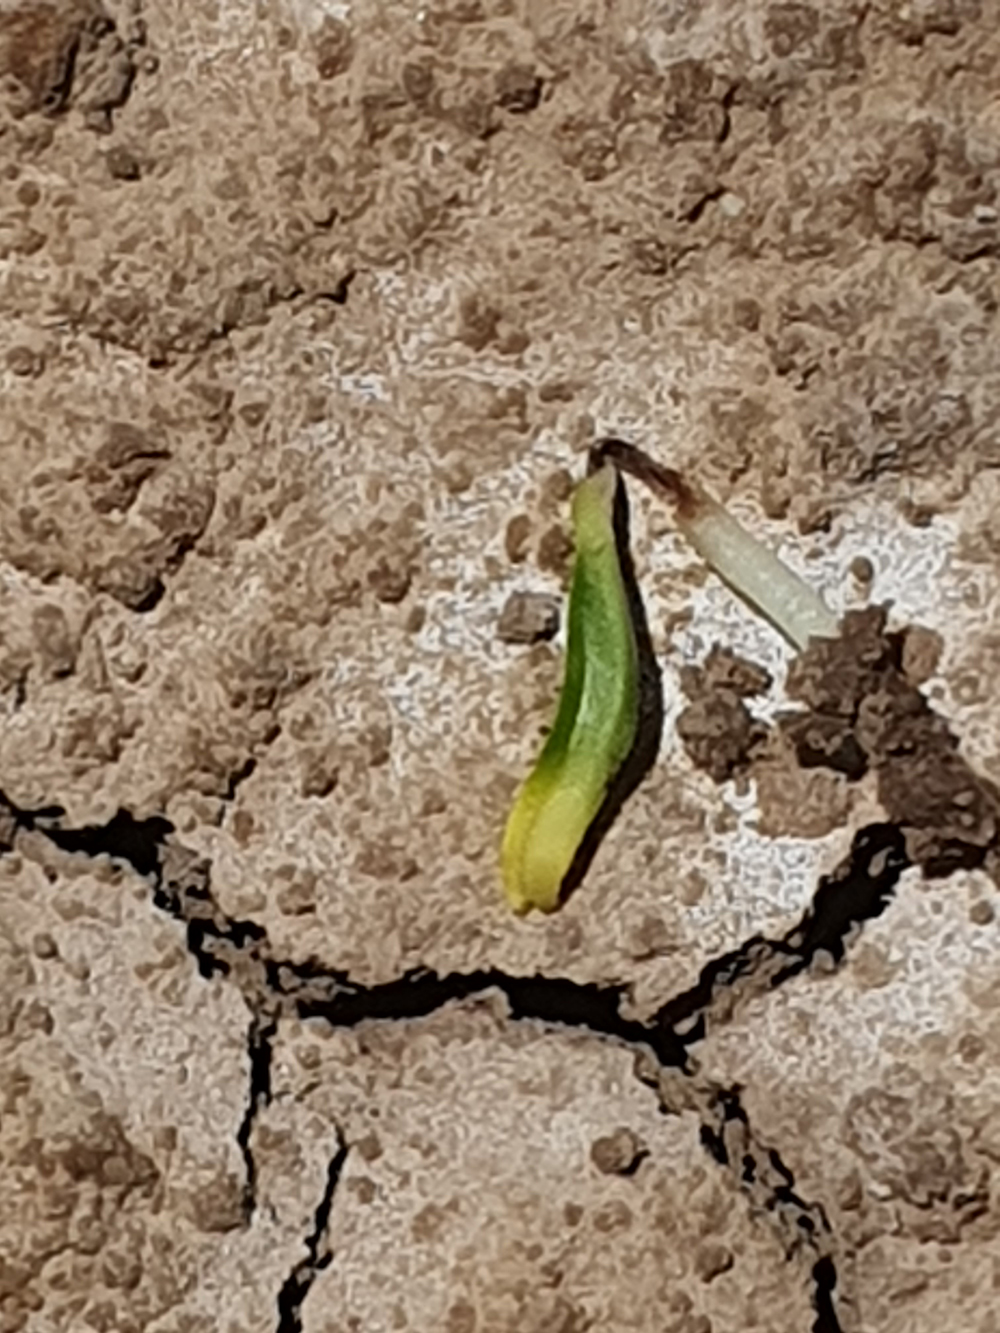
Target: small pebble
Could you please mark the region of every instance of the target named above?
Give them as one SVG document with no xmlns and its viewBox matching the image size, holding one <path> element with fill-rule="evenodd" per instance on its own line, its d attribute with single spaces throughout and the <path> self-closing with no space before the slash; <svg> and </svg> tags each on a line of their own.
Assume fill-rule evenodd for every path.
<svg viewBox="0 0 1000 1333">
<path fill-rule="evenodd" d="M 979 926 L 985 926 L 991 924 L 995 917 L 995 913 L 991 904 L 984 900 L 976 900 L 969 909 L 969 918 L 972 923 Z"/>
<path fill-rule="evenodd" d="M 108 153 L 105 160 L 108 172 L 113 179 L 121 181 L 135 181 L 141 178 L 141 166 L 136 156 L 123 146 L 117 144 Z"/>
<path fill-rule="evenodd" d="M 619 1127 L 610 1134 L 598 1138 L 592 1143 L 590 1156 L 595 1167 L 603 1174 L 631 1175 L 648 1152 L 642 1140 L 631 1130 L 625 1127 Z"/>
<path fill-rule="evenodd" d="M 723 1245 L 715 1242 L 706 1242 L 698 1248 L 695 1258 L 695 1270 L 703 1282 L 709 1283 L 733 1267 L 734 1259 L 733 1252 Z"/>
<path fill-rule="evenodd" d="M 874 568 L 870 558 L 858 555 L 850 563 L 850 573 L 857 582 L 869 586 L 874 580 Z"/>
<path fill-rule="evenodd" d="M 502 642 L 514 644 L 529 644 L 552 639 L 558 631 L 560 620 L 560 607 L 558 599 L 548 594 L 525 592 L 514 592 L 508 599 L 501 613 L 497 626 L 497 636 Z"/>
</svg>

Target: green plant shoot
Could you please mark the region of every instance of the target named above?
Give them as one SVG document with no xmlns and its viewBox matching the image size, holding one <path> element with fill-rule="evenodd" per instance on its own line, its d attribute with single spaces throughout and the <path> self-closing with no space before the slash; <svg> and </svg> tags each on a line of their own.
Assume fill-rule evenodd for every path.
<svg viewBox="0 0 1000 1333">
<path fill-rule="evenodd" d="M 564 679 L 555 722 L 535 766 L 519 792 L 507 824 L 500 855 L 506 900 L 514 911 L 522 914 L 534 908 L 548 913 L 559 907 L 562 884 L 586 833 L 601 806 L 609 786 L 634 743 L 638 722 L 638 657 L 632 619 L 619 562 L 613 518 L 618 472 L 607 464 L 577 486 L 572 503 L 575 555 L 569 598 L 567 644 Z"/>
</svg>

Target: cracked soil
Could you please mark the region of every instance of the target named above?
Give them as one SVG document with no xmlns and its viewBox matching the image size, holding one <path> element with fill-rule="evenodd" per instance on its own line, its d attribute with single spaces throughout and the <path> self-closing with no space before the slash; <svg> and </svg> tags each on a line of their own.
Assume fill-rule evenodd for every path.
<svg viewBox="0 0 1000 1333">
<path fill-rule="evenodd" d="M 997 960 L 1000 608 L 1000 8 L 995 0 L 428 0 L 0 0 L 0 1333 L 626 1333 L 1000 1333 L 1000 964 Z M 562 912 L 519 921 L 502 906 L 495 858 L 505 812 L 548 724 L 560 677 L 568 495 L 598 437 L 632 439 L 709 488 L 846 615 L 843 639 L 798 657 L 702 570 L 651 498 L 629 487 L 632 556 L 663 700 L 659 747 Z"/>
</svg>

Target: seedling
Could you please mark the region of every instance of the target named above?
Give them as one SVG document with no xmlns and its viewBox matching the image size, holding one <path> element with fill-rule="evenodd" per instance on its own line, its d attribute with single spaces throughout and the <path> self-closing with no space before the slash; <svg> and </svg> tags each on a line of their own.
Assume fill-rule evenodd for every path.
<svg viewBox="0 0 1000 1333">
<path fill-rule="evenodd" d="M 616 439 L 606 439 L 597 446 L 596 457 L 612 461 L 620 469 L 642 481 L 671 506 L 679 530 L 713 571 L 756 611 L 765 616 L 799 651 L 805 648 L 812 637 L 835 638 L 838 632 L 837 619 L 813 588 L 792 571 L 772 551 L 747 532 L 721 504 L 675 470 L 658 463 L 636 447 Z"/>
<path fill-rule="evenodd" d="M 506 898 L 513 910 L 522 914 L 534 908 L 548 913 L 559 907 L 561 887 L 587 831 L 598 812 L 611 783 L 634 743 L 638 721 L 638 662 L 635 634 L 619 561 L 613 515 L 618 472 L 606 464 L 578 485 L 572 503 L 575 556 L 570 590 L 565 674 L 556 719 L 533 770 L 522 787 L 508 820 L 500 857 Z"/>
<path fill-rule="evenodd" d="M 591 454 L 595 471 L 577 487 L 571 506 L 576 554 L 570 588 L 565 673 L 556 719 L 535 766 L 519 792 L 507 824 L 500 856 L 506 901 L 520 915 L 534 908 L 549 913 L 560 905 L 562 886 L 586 835 L 635 741 L 639 716 L 639 671 L 635 631 L 620 564 L 614 522 L 614 504 L 620 469 L 642 481 L 671 506 L 679 529 L 706 563 L 752 608 L 766 617 L 797 649 L 804 649 L 813 637 L 837 637 L 837 620 L 816 592 L 769 549 L 749 534 L 725 508 L 695 484 L 623 441 L 607 438 Z"/>
</svg>

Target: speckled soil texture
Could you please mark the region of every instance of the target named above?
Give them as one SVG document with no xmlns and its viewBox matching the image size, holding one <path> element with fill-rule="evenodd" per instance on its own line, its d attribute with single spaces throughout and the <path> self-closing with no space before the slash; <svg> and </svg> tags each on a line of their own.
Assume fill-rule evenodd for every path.
<svg viewBox="0 0 1000 1333">
<path fill-rule="evenodd" d="M 1000 971 L 997 918 L 1000 624 L 1000 10 L 995 0 L 614 0 L 0 0 L 0 1333 L 514 1333 L 997 1333 L 1000 1328 Z M 630 487 L 632 548 L 665 697 L 660 753 L 560 914 L 517 921 L 502 907 L 495 857 L 504 815 L 548 723 L 560 677 L 568 496 L 596 437 L 628 437 L 724 500 L 848 617 L 844 641 L 792 660 L 779 638 L 700 568 L 653 499 Z"/>
</svg>

